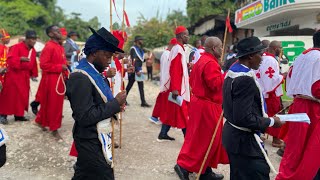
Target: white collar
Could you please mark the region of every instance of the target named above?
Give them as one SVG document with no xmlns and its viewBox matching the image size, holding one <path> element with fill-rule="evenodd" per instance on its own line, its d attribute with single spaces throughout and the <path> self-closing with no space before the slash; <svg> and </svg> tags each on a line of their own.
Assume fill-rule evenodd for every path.
<svg viewBox="0 0 320 180">
<path fill-rule="evenodd" d="M 72 43 L 76 43 L 75 42 L 73 39 L 69 38 L 69 39 Z"/>
<path fill-rule="evenodd" d="M 95 68 L 93 64 L 88 61 L 89 65 L 97 72 L 100 74 L 100 72 Z"/>
<path fill-rule="evenodd" d="M 241 65 L 246 68 L 251 70 L 251 68 L 247 67 L 247 66 L 240 63 L 240 65 Z"/>
</svg>

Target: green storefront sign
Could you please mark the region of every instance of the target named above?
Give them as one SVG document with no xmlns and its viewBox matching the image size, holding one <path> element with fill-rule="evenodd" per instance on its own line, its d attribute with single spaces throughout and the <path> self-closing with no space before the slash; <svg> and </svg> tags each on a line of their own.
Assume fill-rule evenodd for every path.
<svg viewBox="0 0 320 180">
<path fill-rule="evenodd" d="M 296 58 L 298 56 L 304 51 L 306 50 L 305 45 L 306 44 L 302 41 L 282 41 L 283 52 L 286 57 L 287 57 L 289 61 L 289 62 L 290 67 Z"/>
</svg>

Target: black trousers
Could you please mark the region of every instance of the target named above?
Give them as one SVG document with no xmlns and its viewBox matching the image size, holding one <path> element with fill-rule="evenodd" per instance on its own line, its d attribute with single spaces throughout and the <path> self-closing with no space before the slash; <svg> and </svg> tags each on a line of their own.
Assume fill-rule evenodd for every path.
<svg viewBox="0 0 320 180">
<path fill-rule="evenodd" d="M 152 66 L 147 66 L 147 70 L 148 80 L 151 79 L 149 80 L 153 80 L 153 76 L 152 72 L 153 70 Z"/>
<path fill-rule="evenodd" d="M 78 152 L 78 156 L 75 168 L 75 172 L 73 177 L 72 180 L 114 180 L 114 174 L 113 170 L 109 164 L 106 161 L 103 154 L 102 150 L 102 146 L 99 140 L 97 139 L 79 139 L 75 138 L 75 142 L 76 148 Z"/>
<path fill-rule="evenodd" d="M 164 136 L 168 135 L 168 133 L 171 127 L 170 125 L 162 124 L 160 132 L 160 135 Z M 185 138 L 186 134 L 186 128 L 184 128 L 183 127 L 182 132 Z"/>
<path fill-rule="evenodd" d="M 320 180 L 320 169 L 319 169 L 317 174 L 314 178 L 314 180 Z"/>
<path fill-rule="evenodd" d="M 5 144 L 1 146 L 0 149 L 0 167 L 2 167 L 6 162 L 6 145 Z"/>
<path fill-rule="evenodd" d="M 270 179 L 269 175 L 270 171 L 270 169 L 262 153 L 261 152 L 261 156 L 257 157 L 253 157 L 247 156 L 231 153 L 228 152 L 228 155 L 230 163 L 230 180 L 268 180 Z"/>
<path fill-rule="evenodd" d="M 129 81 L 127 85 L 126 90 L 127 95 L 128 95 L 135 81 L 135 73 L 131 73 L 133 74 L 129 74 L 128 77 L 128 81 Z M 144 92 L 144 85 L 142 80 L 141 82 L 137 82 L 138 84 L 140 96 L 141 102 L 141 104 L 146 103 Z"/>
</svg>

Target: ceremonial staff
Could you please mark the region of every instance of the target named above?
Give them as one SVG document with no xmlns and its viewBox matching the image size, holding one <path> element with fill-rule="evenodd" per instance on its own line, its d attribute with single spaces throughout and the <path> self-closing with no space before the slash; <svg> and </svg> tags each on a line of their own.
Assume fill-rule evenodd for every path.
<svg viewBox="0 0 320 180">
<path fill-rule="evenodd" d="M 227 36 L 228 27 L 226 24 L 225 28 L 224 37 L 222 51 L 221 60 L 222 64 L 224 60 L 225 50 Z M 228 12 L 227 19 L 231 20 L 230 19 L 230 9 L 228 9 Z"/>
<path fill-rule="evenodd" d="M 201 171 L 202 173 L 205 164 L 207 160 L 209 154 L 211 150 L 212 146 L 213 143 L 217 133 L 217 131 L 220 125 L 223 118 L 224 113 L 222 111 L 219 118 L 218 122 L 215 128 L 214 132 L 212 136 L 211 141 L 207 150 L 205 156 L 203 160 L 199 171 L 196 179 L 199 180 L 199 179 L 201 175 Z M 223 64 L 225 52 L 225 47 L 226 43 L 227 35 L 228 28 L 227 23 L 230 23 L 230 10 L 229 8 L 228 11 L 227 19 L 229 22 L 226 22 L 226 25 L 224 35 L 223 45 L 222 49 L 221 62 Z"/>
<path fill-rule="evenodd" d="M 124 57 L 122 60 L 121 78 L 121 90 L 124 90 L 124 86 L 125 87 L 123 79 L 124 79 Z M 125 0 L 123 0 L 123 12 L 122 27 L 122 36 L 124 39 L 125 29 L 124 23 L 125 19 L 125 13 L 124 15 L 125 9 Z M 122 125 L 123 115 L 121 111 L 120 114 L 120 119 L 119 117 L 120 123 L 120 141 L 119 148 L 123 147 L 122 146 Z"/>
<path fill-rule="evenodd" d="M 114 163 L 114 148 L 115 150 L 114 146 L 115 148 L 114 143 L 115 143 L 114 136 L 114 120 L 113 117 L 111 121 L 112 123 L 112 159 Z M 112 0 L 110 0 L 110 31 L 112 34 Z M 112 93 L 114 96 L 114 84 L 113 80 L 111 80 L 111 85 Z M 114 63 L 113 56 L 111 58 L 111 64 Z"/>
<path fill-rule="evenodd" d="M 217 132 L 218 129 L 220 125 L 223 118 L 223 113 L 224 115 L 223 111 L 222 111 L 219 118 L 217 125 L 215 128 L 214 132 L 212 136 L 211 141 L 207 150 L 204 158 L 201 165 L 199 172 L 198 172 L 196 180 L 200 180 L 199 179 L 201 175 L 201 171 L 202 173 L 205 164 L 207 160 L 209 154 L 212 147 L 212 145 L 216 136 Z"/>
</svg>

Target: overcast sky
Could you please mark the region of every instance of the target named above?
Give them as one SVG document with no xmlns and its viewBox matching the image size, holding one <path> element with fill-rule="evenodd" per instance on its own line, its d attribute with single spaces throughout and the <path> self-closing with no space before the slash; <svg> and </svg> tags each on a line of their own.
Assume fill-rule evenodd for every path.
<svg viewBox="0 0 320 180">
<path fill-rule="evenodd" d="M 135 25 L 138 17 L 140 16 L 139 12 L 144 15 L 148 19 L 156 16 L 157 10 L 159 10 L 159 15 L 165 18 L 169 11 L 176 10 L 182 10 L 186 15 L 186 0 L 126 0 L 126 6 L 125 8 L 128 15 L 131 26 Z M 110 1 L 108 0 L 58 0 L 57 5 L 61 7 L 65 12 L 68 16 L 72 12 L 81 13 L 84 20 L 88 20 L 96 16 L 97 16 L 102 26 L 109 28 L 110 20 Z M 120 19 L 122 19 L 122 12 L 123 0 L 115 0 L 117 10 L 119 14 Z M 113 8 L 113 22 L 117 22 L 121 25 L 122 20 L 119 20 L 115 13 Z"/>
</svg>

